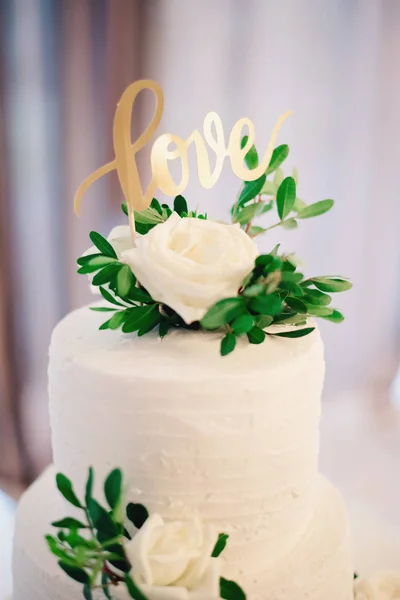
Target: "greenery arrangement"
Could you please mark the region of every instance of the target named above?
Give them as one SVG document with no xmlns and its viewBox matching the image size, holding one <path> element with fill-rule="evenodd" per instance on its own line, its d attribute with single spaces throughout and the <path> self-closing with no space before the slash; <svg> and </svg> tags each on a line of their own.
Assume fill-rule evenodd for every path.
<svg viewBox="0 0 400 600">
<path fill-rule="evenodd" d="M 148 600 L 130 575 L 133 565 L 129 562 L 124 546 L 132 537 L 124 524 L 127 519 L 137 531 L 143 526 L 149 517 L 147 509 L 141 504 L 129 502 L 125 507 L 123 495 L 123 476 L 120 469 L 114 469 L 106 478 L 104 484 L 104 493 L 109 507 L 103 506 L 93 498 L 94 470 L 90 467 L 83 499 L 79 499 L 70 480 L 64 474 L 58 473 L 56 479 L 57 488 L 68 503 L 81 511 L 82 518 L 66 517 L 51 523 L 59 531 L 54 535 L 45 535 L 50 552 L 57 557 L 60 568 L 71 578 L 83 586 L 83 595 L 86 600 L 93 600 L 93 591 L 100 590 L 108 600 L 112 600 L 112 590 L 119 586 L 124 586 L 133 600 Z M 220 595 L 223 600 L 245 600 L 246 596 L 240 586 L 234 582 L 220 577 Z M 210 557 L 217 558 L 225 550 L 229 535 L 221 533 Z"/>
<path fill-rule="evenodd" d="M 120 261 L 112 245 L 97 232 L 92 232 L 89 237 L 99 252 L 78 259 L 78 274 L 94 273 L 93 282 L 110 306 L 92 307 L 96 311 L 111 313 L 110 318 L 101 325 L 100 329 L 121 329 L 125 333 L 137 332 L 140 337 L 158 326 L 159 336 L 164 337 L 172 327 L 221 331 L 221 355 L 225 356 L 234 350 L 239 336 L 246 336 L 250 344 L 261 344 L 267 335 L 291 338 L 301 337 L 312 332 L 314 328 L 305 326 L 309 317 L 319 317 L 338 324 L 345 319 L 340 312 L 331 306 L 331 293 L 343 292 L 351 288 L 352 284 L 345 276 L 320 276 L 307 278 L 298 270 L 295 255 L 279 254 L 279 244 L 269 253 L 258 256 L 252 271 L 243 283 L 236 296 L 221 300 L 212 306 L 200 321 L 187 325 L 177 313 L 166 305 L 154 300 L 140 284 L 129 266 Z M 239 195 L 231 210 L 232 223 L 237 223 L 252 239 L 277 227 L 292 229 L 298 227 L 298 221 L 322 215 L 329 211 L 334 204 L 333 200 L 327 199 L 308 205 L 297 196 L 298 175 L 295 168 L 290 176 L 284 176 L 281 166 L 289 154 L 288 145 L 279 145 L 274 151 L 265 174 L 255 181 L 244 182 Z M 138 234 L 146 234 L 154 227 L 168 219 L 172 213 L 171 207 L 154 199 L 146 211 L 135 213 L 135 223 Z M 186 199 L 178 195 L 173 202 L 173 210 L 183 218 L 207 219 L 207 215 L 188 210 Z M 254 221 L 275 209 L 279 220 L 268 227 L 254 225 Z M 254 145 L 246 155 L 246 162 L 249 170 L 258 166 L 258 155 Z M 291 331 L 267 330 L 270 326 L 285 324 L 300 327 Z M 127 215 L 127 207 L 123 204 L 122 208 Z M 245 136 L 242 141 L 243 148 L 247 140 Z"/>
</svg>

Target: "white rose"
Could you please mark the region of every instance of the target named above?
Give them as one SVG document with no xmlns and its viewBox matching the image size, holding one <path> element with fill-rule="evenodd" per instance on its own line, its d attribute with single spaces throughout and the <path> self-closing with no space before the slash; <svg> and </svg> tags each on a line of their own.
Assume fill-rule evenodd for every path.
<svg viewBox="0 0 400 600">
<path fill-rule="evenodd" d="M 388 571 L 389 572 L 380 572 L 368 577 L 356 579 L 354 583 L 354 596 L 355 600 L 400 600 L 400 573 Z"/>
<path fill-rule="evenodd" d="M 164 303 L 178 313 L 187 324 L 200 320 L 214 303 L 224 298 L 236 296 L 244 279 L 253 269 L 258 250 L 253 240 L 237 225 L 230 225 L 194 218 L 182 218 L 174 212 L 167 221 L 156 226 L 136 241 L 136 247 L 122 252 L 122 261 L 129 265 L 143 287 L 149 292 L 153 299 Z"/>
<path fill-rule="evenodd" d="M 150 600 L 216 600 L 220 598 L 219 582 L 220 578 L 220 560 L 211 556 L 218 538 L 215 528 L 211 525 L 202 525 L 198 518 L 187 522 L 165 522 L 159 514 L 152 514 L 131 541 L 126 543 L 125 550 L 128 558 L 133 566 L 132 575 L 136 583 Z"/>
</svg>

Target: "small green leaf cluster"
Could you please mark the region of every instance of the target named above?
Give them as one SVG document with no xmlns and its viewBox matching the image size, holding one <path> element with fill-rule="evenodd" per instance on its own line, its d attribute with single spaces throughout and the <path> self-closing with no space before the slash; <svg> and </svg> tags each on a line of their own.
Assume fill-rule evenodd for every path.
<svg viewBox="0 0 400 600">
<path fill-rule="evenodd" d="M 59 566 L 70 578 L 83 585 L 83 597 L 87 600 L 92 600 L 94 590 L 101 590 L 107 599 L 111 600 L 111 587 L 124 584 L 130 596 L 135 600 L 147 600 L 145 595 L 137 586 L 130 575 L 133 565 L 129 562 L 124 549 L 124 541 L 132 537 L 123 524 L 125 517 L 139 530 L 149 517 L 146 507 L 141 504 L 130 502 L 125 508 L 123 502 L 123 477 L 120 469 L 115 469 L 109 473 L 104 482 L 104 493 L 108 506 L 104 508 L 93 496 L 94 474 L 93 468 L 89 468 L 83 499 L 78 498 L 70 479 L 60 472 L 56 476 L 57 488 L 67 502 L 75 508 L 82 511 L 82 520 L 75 517 L 65 517 L 52 523 L 58 530 L 57 535 L 47 535 L 46 540 L 51 553 L 57 557 Z M 228 600 L 245 600 L 246 596 L 237 583 L 220 578 L 221 598 Z M 226 547 L 229 536 L 221 532 L 211 555 L 214 559 L 219 557 Z"/>
<path fill-rule="evenodd" d="M 154 197 L 149 208 L 143 211 L 134 211 L 135 228 L 138 233 L 143 235 L 149 232 L 152 228 L 161 223 L 164 222 L 171 216 L 172 212 L 176 212 L 181 218 L 192 217 L 192 218 L 207 219 L 207 214 L 198 214 L 197 211 L 189 211 L 186 199 L 181 194 L 175 197 L 173 204 L 173 211 L 168 204 L 162 204 Z M 126 203 L 122 203 L 121 207 L 124 213 L 128 216 L 128 208 Z"/>
<path fill-rule="evenodd" d="M 339 311 L 329 306 L 332 299 L 328 292 L 339 292 L 349 290 L 352 284 L 346 278 L 328 276 L 305 279 L 302 273 L 298 272 L 292 256 L 277 256 L 278 246 L 269 254 L 260 255 L 256 260 L 255 267 L 245 282 L 238 296 L 221 300 L 211 307 L 201 321 L 201 326 L 208 331 L 221 329 L 225 332 L 221 342 L 221 356 L 227 355 L 235 349 L 238 337 L 245 335 L 251 344 L 261 344 L 267 335 L 291 338 L 302 337 L 312 332 L 315 327 L 305 327 L 309 317 L 319 317 L 339 324 L 345 318 Z M 270 325 L 294 325 L 300 327 L 291 331 L 267 330 Z"/>
<path fill-rule="evenodd" d="M 274 149 L 269 165 L 264 174 L 254 181 L 244 182 L 242 189 L 236 202 L 231 210 L 232 219 L 234 223 L 239 223 L 244 230 L 253 238 L 265 232 L 278 226 L 288 229 L 295 229 L 298 225 L 298 219 L 305 219 L 321 215 L 330 210 L 334 204 L 333 200 L 328 199 L 307 205 L 297 196 L 297 187 L 298 177 L 297 170 L 294 169 L 291 176 L 284 176 L 281 166 L 288 156 L 289 152 L 289 145 L 283 144 Z M 266 228 L 252 225 L 253 220 L 272 210 L 275 204 L 280 221 Z M 254 144 L 245 156 L 245 162 L 250 170 L 259 166 L 259 160 L 257 151 Z M 246 144 L 249 136 L 244 136 L 241 143 L 242 149 Z M 267 179 L 271 175 L 273 179 Z"/>
<path fill-rule="evenodd" d="M 143 505 L 130 503 L 124 511 L 123 500 L 123 481 L 121 469 L 113 469 L 104 481 L 104 492 L 108 506 L 104 508 L 93 496 L 94 472 L 90 467 L 88 475 L 83 499 L 79 499 L 70 480 L 63 474 L 59 473 L 56 477 L 57 488 L 66 500 L 74 507 L 82 511 L 82 518 L 66 517 L 51 523 L 58 531 L 56 535 L 47 535 L 46 539 L 49 549 L 59 560 L 59 566 L 68 576 L 83 585 L 83 595 L 86 600 L 91 600 L 93 590 L 100 589 L 108 599 L 111 599 L 110 587 L 120 584 L 125 584 L 132 598 L 139 600 L 146 600 L 129 575 L 132 566 L 127 559 L 124 549 L 124 538 L 130 539 L 130 535 L 123 524 L 125 515 L 137 527 L 141 527 L 148 517 L 147 511 Z"/>
<path fill-rule="evenodd" d="M 91 284 L 98 287 L 102 297 L 112 306 L 90 307 L 93 311 L 109 313 L 113 313 L 111 317 L 100 326 L 100 330 L 121 328 L 124 333 L 137 332 L 140 337 L 158 326 L 161 337 L 165 336 L 171 326 L 176 325 L 182 325 L 182 319 L 172 311 L 168 309 L 163 310 L 162 306 L 151 297 L 145 289 L 139 286 L 136 278 L 129 266 L 119 261 L 114 249 L 110 243 L 97 232 L 90 232 L 90 239 L 99 251 L 99 253 L 84 256 L 78 259 L 79 268 L 78 274 L 95 273 Z"/>
</svg>

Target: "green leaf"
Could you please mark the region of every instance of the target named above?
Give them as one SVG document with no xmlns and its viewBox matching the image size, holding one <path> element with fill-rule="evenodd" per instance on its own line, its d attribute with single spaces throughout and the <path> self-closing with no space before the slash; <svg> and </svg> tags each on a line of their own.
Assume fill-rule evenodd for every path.
<svg viewBox="0 0 400 600">
<path fill-rule="evenodd" d="M 256 324 L 258 328 L 264 329 L 268 327 L 272 324 L 273 320 L 273 317 L 269 315 L 261 315 L 256 317 Z"/>
<path fill-rule="evenodd" d="M 304 278 L 303 274 L 298 272 L 293 271 L 291 265 L 289 269 L 282 272 L 281 277 L 283 282 L 287 282 L 294 283 L 296 284 L 301 282 Z"/>
<path fill-rule="evenodd" d="M 103 259 L 103 255 L 99 253 L 95 253 L 93 254 L 83 255 L 77 259 L 77 264 L 81 266 L 84 266 L 91 262 L 94 258 L 102 257 Z M 112 259 L 110 260 L 114 260 L 116 259 Z"/>
<path fill-rule="evenodd" d="M 59 472 L 56 476 L 56 484 L 58 489 L 65 499 L 71 504 L 79 508 L 83 508 L 75 493 L 73 488 L 72 483 L 66 476 Z"/>
<path fill-rule="evenodd" d="M 121 208 L 125 215 L 128 216 L 129 216 L 127 203 L 125 202 L 121 204 Z"/>
<path fill-rule="evenodd" d="M 337 309 L 333 309 L 333 311 L 330 315 L 322 316 L 323 319 L 330 321 L 334 323 L 339 323 L 343 322 L 344 318 L 343 314 L 339 311 Z"/>
<path fill-rule="evenodd" d="M 136 302 L 147 303 L 154 303 L 154 301 L 150 295 L 144 290 L 138 287 L 132 287 L 128 295 L 128 298 Z"/>
<path fill-rule="evenodd" d="M 297 222 L 294 218 L 291 218 L 281 222 L 280 225 L 285 229 L 289 230 L 294 229 L 298 227 L 298 223 Z"/>
<path fill-rule="evenodd" d="M 297 168 L 295 167 L 293 167 L 292 172 L 292 176 L 296 183 L 296 186 L 298 186 L 298 181 L 299 177 Z"/>
<path fill-rule="evenodd" d="M 163 216 L 158 213 L 158 211 L 150 207 L 142 211 L 135 211 L 135 227 L 137 224 L 150 225 L 154 226 L 160 223 L 165 222 Z"/>
<path fill-rule="evenodd" d="M 257 167 L 259 163 L 258 154 L 256 149 L 254 145 L 252 145 L 250 149 L 248 151 L 245 156 L 245 160 L 247 167 L 251 170 Z M 241 149 L 243 149 L 246 145 L 248 141 L 248 136 L 246 135 L 242 137 L 241 144 Z"/>
<path fill-rule="evenodd" d="M 274 184 L 278 189 L 281 184 L 284 178 L 284 174 L 282 170 L 283 169 L 278 168 L 275 173 L 273 181 Z"/>
<path fill-rule="evenodd" d="M 234 334 L 239 335 L 246 333 L 251 330 L 254 325 L 254 317 L 249 314 L 243 314 L 235 319 L 232 324 L 232 330 Z"/>
<path fill-rule="evenodd" d="M 85 583 L 83 589 L 83 595 L 85 599 L 86 600 L 93 600 L 92 591 L 89 583 Z"/>
<path fill-rule="evenodd" d="M 92 497 L 93 486 L 94 476 L 94 472 L 93 467 L 90 466 L 88 470 L 88 475 L 85 488 L 85 501 L 86 505 L 88 504 Z"/>
<path fill-rule="evenodd" d="M 264 284 L 256 283 L 243 290 L 243 295 L 246 297 L 254 297 L 259 295 L 260 294 L 264 293 L 265 289 L 265 285 Z"/>
<path fill-rule="evenodd" d="M 115 299 L 111 293 L 103 287 L 101 286 L 100 285 L 99 290 L 104 299 L 113 304 L 116 306 L 118 306 L 123 307 L 124 305 Z"/>
<path fill-rule="evenodd" d="M 297 298 L 288 296 L 285 300 L 285 303 L 291 308 L 298 313 L 306 314 L 308 312 L 307 307 L 307 305 L 301 300 Z"/>
<path fill-rule="evenodd" d="M 89 235 L 92 242 L 103 255 L 116 259 L 119 259 L 112 245 L 100 234 L 92 230 Z"/>
<path fill-rule="evenodd" d="M 311 289 L 307 289 L 307 291 L 304 297 L 304 301 L 312 304 L 325 306 L 330 304 L 332 297 L 327 294 L 322 292 L 318 290 Z"/>
<path fill-rule="evenodd" d="M 150 305 L 147 305 L 130 309 L 129 310 L 122 328 L 123 333 L 131 333 L 135 331 L 138 331 L 147 327 L 154 322 L 156 315 L 159 315 L 158 309 L 158 305 L 154 304 Z"/>
<path fill-rule="evenodd" d="M 114 521 L 112 517 L 95 499 L 91 498 L 87 506 L 87 509 L 94 527 L 98 532 L 98 538 L 100 542 L 112 539 L 118 536 L 122 533 L 120 528 Z"/>
<path fill-rule="evenodd" d="M 115 259 L 100 255 L 96 258 L 79 268 L 77 272 L 79 274 L 89 274 L 97 271 L 103 267 L 116 262 L 116 259 Z"/>
<path fill-rule="evenodd" d="M 127 558 L 122 544 L 112 544 L 107 546 L 108 551 L 112 553 L 113 557 L 109 559 L 110 564 L 118 569 L 123 572 L 129 572 L 132 568 Z"/>
<path fill-rule="evenodd" d="M 137 529 L 140 529 L 149 517 L 149 514 L 146 508 L 141 504 L 131 502 L 127 505 L 126 509 L 126 513 L 127 517 L 133 524 Z"/>
<path fill-rule="evenodd" d="M 136 221 L 135 224 L 135 228 L 136 232 L 140 235 L 145 235 L 159 223 L 149 224 L 145 224 Z"/>
<path fill-rule="evenodd" d="M 102 268 L 93 278 L 92 283 L 95 286 L 99 286 L 110 282 L 113 278 L 113 277 L 117 275 L 119 271 L 123 266 L 120 262 L 116 262 Z"/>
<path fill-rule="evenodd" d="M 138 337 L 142 336 L 154 329 L 158 325 L 160 321 L 161 315 L 159 311 L 158 305 L 154 304 L 152 306 L 153 310 L 147 316 L 145 320 L 141 325 L 138 331 Z"/>
<path fill-rule="evenodd" d="M 269 335 L 286 338 L 299 338 L 307 335 L 313 332 L 315 328 L 313 327 L 307 327 L 309 328 L 304 328 L 297 330 L 275 333 L 269 333 Z"/>
<path fill-rule="evenodd" d="M 67 564 L 71 566 L 78 566 L 74 557 L 70 557 L 68 553 L 64 549 L 60 547 L 57 539 L 50 535 L 46 535 L 45 538 L 47 542 L 50 552 L 57 557 L 63 560 Z M 60 535 L 60 531 L 59 533 L 58 535 Z"/>
<path fill-rule="evenodd" d="M 297 218 L 304 219 L 313 217 L 321 215 L 329 211 L 334 205 L 334 201 L 330 199 L 326 199 L 328 200 L 323 200 L 307 206 L 299 210 L 298 209 Z"/>
<path fill-rule="evenodd" d="M 261 344 L 264 340 L 266 335 L 264 331 L 260 327 L 256 326 L 250 330 L 247 334 L 248 339 L 251 344 Z"/>
<path fill-rule="evenodd" d="M 135 276 L 133 274 L 131 269 L 128 265 L 124 265 L 118 272 L 116 281 L 117 291 L 118 296 L 123 297 L 128 295 L 131 288 L 135 286 L 136 280 Z"/>
<path fill-rule="evenodd" d="M 123 310 L 124 311 L 119 311 L 115 313 L 114 314 L 110 319 L 101 325 L 99 329 L 101 330 L 108 329 L 115 330 L 117 329 L 124 323 L 127 311 Z"/>
<path fill-rule="evenodd" d="M 166 220 L 171 216 L 172 212 L 171 208 L 166 204 L 162 204 L 162 214 L 163 220 Z"/>
<path fill-rule="evenodd" d="M 153 198 L 151 203 L 150 206 L 150 207 L 156 211 L 161 215 L 163 214 L 163 210 L 159 202 L 156 198 Z"/>
<path fill-rule="evenodd" d="M 159 334 L 160 338 L 164 338 L 168 333 L 172 325 L 170 321 L 162 317 L 161 318 L 159 325 Z"/>
<path fill-rule="evenodd" d="M 325 277 L 317 277 L 310 280 L 318 289 L 324 292 L 333 292 L 333 293 L 346 291 L 352 288 L 352 284 L 350 281 L 340 278 L 324 276 Z"/>
<path fill-rule="evenodd" d="M 321 317 L 325 317 L 329 316 L 333 313 L 333 309 L 329 307 L 326 306 L 308 305 L 308 314 L 315 316 Z"/>
<path fill-rule="evenodd" d="M 239 207 L 243 207 L 246 203 L 254 199 L 258 195 L 260 194 L 266 180 L 266 176 L 262 174 L 262 176 L 254 181 L 249 182 L 245 184 L 239 196 L 237 203 Z"/>
<path fill-rule="evenodd" d="M 179 195 L 175 197 L 174 202 L 174 211 L 178 213 L 178 215 L 182 215 L 182 213 L 188 213 L 188 207 L 186 199 L 181 195 Z"/>
<path fill-rule="evenodd" d="M 113 509 L 117 506 L 120 501 L 122 492 L 122 473 L 120 469 L 113 469 L 107 477 L 104 484 L 104 489 L 105 497 L 111 509 Z"/>
<path fill-rule="evenodd" d="M 272 272 L 281 269 L 281 259 L 277 256 L 272 254 L 267 254 L 259 255 L 256 259 L 256 263 L 255 261 L 256 266 L 262 266 L 267 267 L 269 272 Z"/>
<path fill-rule="evenodd" d="M 200 321 L 201 325 L 206 329 L 216 329 L 229 322 L 244 312 L 245 304 L 245 299 L 239 296 L 222 300 L 219 301 L 210 308 L 204 317 Z"/>
<path fill-rule="evenodd" d="M 298 212 L 299 211 L 303 209 L 307 206 L 305 202 L 299 198 L 297 196 L 294 205 L 293 210 Z M 296 184 L 297 186 L 297 181 Z"/>
<path fill-rule="evenodd" d="M 118 309 L 114 308 L 106 307 L 89 307 L 90 309 L 91 310 L 95 312 L 114 312 Z"/>
<path fill-rule="evenodd" d="M 253 218 L 258 215 L 262 213 L 263 203 L 261 202 L 255 202 L 246 206 L 235 216 L 234 221 L 235 223 L 246 224 L 252 221 Z"/>
<path fill-rule="evenodd" d="M 260 215 L 261 214 L 262 215 L 268 212 L 272 209 L 274 205 L 274 201 L 272 200 L 266 203 L 264 201 L 261 206 L 262 206 Z"/>
<path fill-rule="evenodd" d="M 60 520 L 52 522 L 51 525 L 54 527 L 60 528 L 77 529 L 81 529 L 89 527 L 77 519 L 71 517 L 67 517 Z"/>
<path fill-rule="evenodd" d="M 294 179 L 291 177 L 286 177 L 281 184 L 278 189 L 276 198 L 277 208 L 278 214 L 281 220 L 285 219 L 292 210 L 293 208 L 296 197 L 296 185 Z"/>
<path fill-rule="evenodd" d="M 274 316 L 278 314 L 282 311 L 282 301 L 280 297 L 276 294 L 271 294 L 267 295 L 262 295 L 258 296 L 251 301 L 251 307 L 256 313 Z"/>
<path fill-rule="evenodd" d="M 129 574 L 125 574 L 125 581 L 126 587 L 129 593 L 131 598 L 135 600 L 147 600 L 147 599 L 136 585 L 133 580 Z"/>
<path fill-rule="evenodd" d="M 232 581 L 224 579 L 222 576 L 220 579 L 220 597 L 224 600 L 246 600 L 246 596 L 245 594 L 238 584 Z"/>
<path fill-rule="evenodd" d="M 276 194 L 278 187 L 275 183 L 267 180 L 264 185 L 261 191 L 261 194 L 265 195 L 276 196 Z"/>
<path fill-rule="evenodd" d="M 89 583 L 89 577 L 85 570 L 80 568 L 69 565 L 62 561 L 59 561 L 58 563 L 62 570 L 71 578 L 80 583 L 84 584 Z"/>
<path fill-rule="evenodd" d="M 220 350 L 221 356 L 225 356 L 229 354 L 235 349 L 236 345 L 236 335 L 233 333 L 227 333 L 223 338 L 221 342 L 221 346 Z"/>
<path fill-rule="evenodd" d="M 226 546 L 229 536 L 229 535 L 224 533 L 220 533 L 212 554 L 212 557 L 215 558 L 219 557 L 224 550 Z"/>
<path fill-rule="evenodd" d="M 268 167 L 266 171 L 266 176 L 277 170 L 280 166 L 286 159 L 289 153 L 289 145 L 284 144 L 275 148 L 272 154 L 270 162 Z"/>
<path fill-rule="evenodd" d="M 101 579 L 101 583 L 103 587 L 103 592 L 106 597 L 108 600 L 112 600 L 112 597 L 110 593 L 109 588 L 110 579 L 108 574 L 103 572 L 102 571 Z"/>
<path fill-rule="evenodd" d="M 252 238 L 254 238 L 261 234 L 265 233 L 267 230 L 268 229 L 258 226 L 251 226 L 248 232 L 248 235 Z"/>
</svg>

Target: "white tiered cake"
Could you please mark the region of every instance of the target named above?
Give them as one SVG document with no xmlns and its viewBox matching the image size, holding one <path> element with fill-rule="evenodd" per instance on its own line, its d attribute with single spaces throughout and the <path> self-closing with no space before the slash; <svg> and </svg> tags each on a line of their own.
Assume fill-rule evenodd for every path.
<svg viewBox="0 0 400 600">
<path fill-rule="evenodd" d="M 262 345 L 251 345 L 239 339 L 234 353 L 224 357 L 219 356 L 219 334 L 175 330 L 161 340 L 153 333 L 141 338 L 116 331 L 98 331 L 102 315 L 83 308 L 68 315 L 54 330 L 50 351 L 49 383 L 54 463 L 25 494 L 18 510 L 14 555 L 14 600 L 80 600 L 82 588 L 64 575 L 45 545 L 44 534 L 49 532 L 51 521 L 66 515 L 65 504 L 54 485 L 56 470 L 71 477 L 78 492 L 82 491 L 89 465 L 94 465 L 99 484 L 112 467 L 121 467 L 130 485 L 129 496 L 167 519 L 184 520 L 196 513 L 230 536 L 230 543 L 224 555 L 222 574 L 239 582 L 250 600 L 351 600 L 353 575 L 347 518 L 339 493 L 319 474 L 317 467 L 320 405 L 324 373 L 323 348 L 318 331 L 298 339 L 268 337 Z"/>
</svg>

